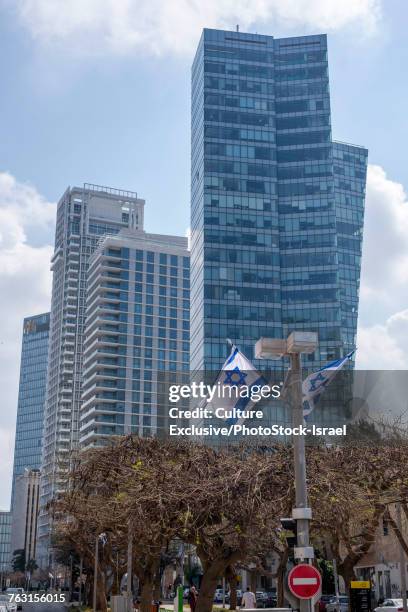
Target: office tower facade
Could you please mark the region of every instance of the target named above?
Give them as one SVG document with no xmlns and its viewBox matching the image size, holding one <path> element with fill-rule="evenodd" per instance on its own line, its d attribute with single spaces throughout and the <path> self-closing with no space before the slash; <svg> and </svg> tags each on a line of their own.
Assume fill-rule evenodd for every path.
<svg viewBox="0 0 408 612">
<path fill-rule="evenodd" d="M 326 35 L 278 39 L 269 36 L 204 29 L 195 58 L 192 71 L 191 339 L 191 370 L 218 371 L 227 354 L 226 338 L 231 338 L 252 360 L 254 343 L 262 336 L 285 337 L 294 329 L 319 332 L 319 348 L 305 360 L 307 368 L 314 369 L 345 354 L 355 347 L 367 153 L 363 147 L 332 142 Z M 282 368 L 282 363 L 254 362 L 259 368 Z"/>
<path fill-rule="evenodd" d="M 30 469 L 39 470 L 41 465 L 44 410 L 48 356 L 48 346 L 50 323 L 50 312 L 25 318 L 23 324 L 23 331 L 18 400 L 12 484 L 12 498 L 11 507 L 13 512 L 14 491 L 16 478 L 24 473 L 26 468 Z"/>
<path fill-rule="evenodd" d="M 14 502 L 12 510 L 11 537 L 11 543 L 10 547 L 11 553 L 16 550 L 24 550 L 26 562 L 36 558 L 37 525 L 39 506 L 39 497 L 40 475 L 39 470 L 25 469 L 24 473 L 17 476 L 15 483 L 14 494 Z"/>
<path fill-rule="evenodd" d="M 11 554 L 10 547 L 11 525 L 11 512 L 0 512 L 0 579 L 1 577 L 0 584 L 2 587 L 4 584 L 3 574 L 9 572 L 11 568 Z"/>
<path fill-rule="evenodd" d="M 338 262 L 338 273 L 340 297 L 341 337 L 346 354 L 355 348 L 355 337 L 357 325 L 359 296 L 358 290 L 359 286 L 364 213 L 367 154 L 366 150 L 346 143 L 333 142 L 333 164 L 336 211 L 336 219 Z"/>
<path fill-rule="evenodd" d="M 89 259 L 102 236 L 117 233 L 124 228 L 142 229 L 143 223 L 144 201 L 138 198 L 137 193 L 88 184 L 81 188 L 75 187 L 67 189 L 58 203 L 55 238 L 55 249 L 51 264 L 53 276 L 49 349 L 49 361 L 44 419 L 43 446 L 40 493 L 40 511 L 38 533 L 38 561 L 41 567 L 47 567 L 50 561 L 49 552 L 50 524 L 46 504 L 58 491 L 64 488 L 64 477 L 69 467 L 70 453 L 78 446 L 79 416 L 81 400 L 81 383 L 85 310 L 86 277 Z"/>
<path fill-rule="evenodd" d="M 108 436 L 135 433 L 145 436 L 166 435 L 168 427 L 168 395 L 166 385 L 167 376 L 171 376 L 172 383 L 189 380 L 189 254 L 187 238 L 149 234 L 141 231 L 123 232 L 117 235 L 104 238 L 92 258 L 88 269 L 86 322 L 84 347 L 83 391 L 80 424 L 80 447 L 98 446 L 105 443 Z"/>
</svg>

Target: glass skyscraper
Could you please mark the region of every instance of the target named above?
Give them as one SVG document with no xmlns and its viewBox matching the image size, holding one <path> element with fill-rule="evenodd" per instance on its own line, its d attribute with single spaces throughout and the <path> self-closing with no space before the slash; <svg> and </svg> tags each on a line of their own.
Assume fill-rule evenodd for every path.
<svg viewBox="0 0 408 612">
<path fill-rule="evenodd" d="M 11 567 L 11 553 L 10 549 L 11 533 L 11 512 L 4 512 L 0 511 L 0 588 L 4 588 L 2 587 L 5 586 L 5 581 L 2 574 L 10 571 Z"/>
<path fill-rule="evenodd" d="M 123 231 L 115 236 L 107 236 L 100 244 L 91 259 L 88 272 L 86 322 L 85 328 L 82 397 L 80 420 L 80 444 L 82 448 L 104 444 L 109 436 L 136 433 L 143 436 L 166 435 L 168 428 L 168 395 L 167 382 L 171 377 L 171 384 L 189 381 L 189 321 L 190 315 L 189 286 L 190 262 L 187 238 L 147 233 L 143 231 Z"/>
<path fill-rule="evenodd" d="M 326 35 L 278 39 L 271 36 L 205 29 L 202 35 L 193 65 L 192 76 L 191 335 L 191 366 L 193 371 L 218 371 L 227 356 L 226 339 L 230 337 L 251 360 L 255 343 L 261 336 L 286 337 L 293 330 L 318 331 L 319 348 L 304 360 L 307 368 L 316 369 L 331 360 L 346 354 L 355 347 L 367 156 L 364 147 L 332 142 Z M 254 361 L 259 367 L 283 365 Z"/>
<path fill-rule="evenodd" d="M 48 346 L 50 323 L 50 312 L 25 318 L 23 324 L 23 332 L 18 400 L 12 486 L 12 508 L 13 504 L 14 490 L 16 478 L 24 473 L 26 468 L 35 470 L 39 470 L 41 466 L 43 425 L 48 356 Z"/>
</svg>

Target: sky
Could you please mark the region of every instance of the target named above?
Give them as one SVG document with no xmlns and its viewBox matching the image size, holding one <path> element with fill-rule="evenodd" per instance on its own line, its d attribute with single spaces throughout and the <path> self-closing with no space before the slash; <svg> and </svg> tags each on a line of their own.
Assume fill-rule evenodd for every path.
<svg viewBox="0 0 408 612">
<path fill-rule="evenodd" d="M 49 310 L 51 281 L 48 263 L 52 252 L 56 202 L 68 185 L 81 185 L 88 182 L 136 191 L 146 200 L 145 226 L 148 231 L 185 235 L 189 225 L 190 115 L 190 67 L 202 27 L 216 27 L 262 33 L 278 37 L 326 32 L 328 36 L 333 138 L 367 146 L 369 157 L 357 361 L 359 368 L 408 369 L 408 166 L 405 152 L 408 139 L 406 67 L 408 63 L 406 32 L 408 6 L 405 0 L 192 0 L 0 0 L 0 297 L 0 483 L 0 509 L 8 509 L 9 502 L 23 317 Z"/>
</svg>

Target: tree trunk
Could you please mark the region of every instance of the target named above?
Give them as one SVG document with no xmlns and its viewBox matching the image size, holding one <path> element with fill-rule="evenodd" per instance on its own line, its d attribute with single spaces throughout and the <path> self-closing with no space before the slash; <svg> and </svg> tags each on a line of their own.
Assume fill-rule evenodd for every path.
<svg viewBox="0 0 408 612">
<path fill-rule="evenodd" d="M 250 587 L 252 592 L 255 593 L 257 589 L 257 571 L 255 570 L 251 570 L 250 573 Z"/>
<path fill-rule="evenodd" d="M 162 577 L 158 571 L 155 576 L 153 588 L 153 599 L 156 601 L 161 599 L 161 583 Z"/>
<path fill-rule="evenodd" d="M 111 590 L 111 594 L 112 596 L 120 594 L 119 593 L 119 589 L 117 583 L 117 576 L 115 571 L 115 575 L 112 584 Z"/>
<path fill-rule="evenodd" d="M 107 603 L 105 583 L 106 582 L 105 577 L 105 573 L 100 571 L 100 575 L 98 580 L 98 584 L 96 600 L 96 608 L 98 612 L 107 612 Z"/>
<path fill-rule="evenodd" d="M 352 580 L 356 580 L 356 576 L 354 571 L 354 567 L 356 562 L 346 560 L 338 564 L 338 573 L 343 577 L 345 584 L 346 589 L 346 593 L 350 596 L 350 583 Z"/>
<path fill-rule="evenodd" d="M 384 515 L 385 507 L 383 504 L 376 504 L 375 511 L 369 523 L 365 528 L 362 537 L 363 541 L 359 548 L 358 553 L 349 553 L 343 560 L 337 559 L 338 572 L 344 579 L 347 593 L 350 597 L 350 582 L 357 579 L 354 570 L 354 568 L 358 563 L 370 549 L 370 548 L 375 541 L 376 530 L 378 529 L 380 517 Z"/>
<path fill-rule="evenodd" d="M 229 610 L 235 610 L 237 606 L 237 592 L 238 582 L 235 568 L 231 568 L 227 573 L 226 577 L 229 583 L 230 589 L 230 599 Z"/>
<path fill-rule="evenodd" d="M 87 576 L 87 578 L 84 585 L 83 599 L 84 603 L 88 605 L 88 607 L 92 608 L 93 602 L 92 604 L 93 590 L 93 580 L 90 580 Z"/>
<path fill-rule="evenodd" d="M 152 581 L 144 579 L 141 590 L 140 604 L 139 608 L 140 612 L 151 612 L 152 608 L 153 590 L 154 585 Z"/>
<path fill-rule="evenodd" d="M 217 560 L 204 571 L 204 573 L 201 584 L 195 612 L 211 612 L 213 606 L 214 594 L 217 587 L 219 575 L 220 576 L 224 574 L 226 565 L 227 563 Z"/>
<path fill-rule="evenodd" d="M 120 593 L 120 588 L 121 582 L 123 577 L 126 572 L 121 568 L 119 568 L 119 569 L 115 567 L 113 578 L 111 594 L 114 595 L 119 595 Z"/>
<path fill-rule="evenodd" d="M 284 552 L 280 555 L 280 559 L 279 564 L 276 575 L 277 595 L 277 607 L 284 607 L 285 592 L 284 594 L 284 584 L 285 576 L 289 554 L 289 549 L 285 548 Z"/>
<path fill-rule="evenodd" d="M 399 528 L 398 525 L 392 516 L 389 510 L 388 508 L 384 516 L 389 523 L 390 523 L 396 537 L 400 545 L 403 549 L 406 555 L 408 555 L 408 546 L 407 542 L 404 538 L 403 534 Z"/>
</svg>

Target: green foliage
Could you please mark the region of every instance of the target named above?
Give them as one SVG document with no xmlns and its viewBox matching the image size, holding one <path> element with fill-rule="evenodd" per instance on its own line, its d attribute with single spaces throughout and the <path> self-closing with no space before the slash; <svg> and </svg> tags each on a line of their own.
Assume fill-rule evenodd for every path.
<svg viewBox="0 0 408 612">
<path fill-rule="evenodd" d="M 26 568 L 25 549 L 17 549 L 13 551 L 12 562 L 12 566 L 14 571 L 16 572 L 20 572 L 24 573 Z"/>
<path fill-rule="evenodd" d="M 26 564 L 26 571 L 30 572 L 31 573 L 38 569 L 38 564 L 37 564 L 35 559 L 29 559 Z"/>
<path fill-rule="evenodd" d="M 321 557 L 319 551 L 316 551 L 318 568 L 321 573 L 322 577 L 322 592 L 324 593 L 331 594 L 335 592 L 333 566 L 332 562 L 325 559 Z"/>
</svg>

